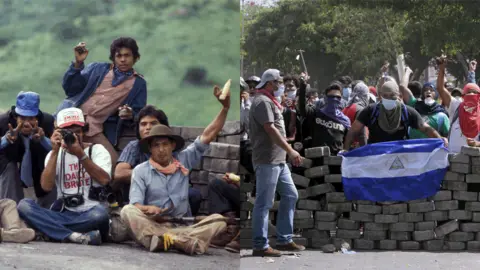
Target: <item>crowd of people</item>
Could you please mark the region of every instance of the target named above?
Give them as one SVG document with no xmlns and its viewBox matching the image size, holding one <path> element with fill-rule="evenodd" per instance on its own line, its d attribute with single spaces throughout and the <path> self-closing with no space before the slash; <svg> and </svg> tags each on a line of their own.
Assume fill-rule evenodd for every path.
<svg viewBox="0 0 480 270">
<path fill-rule="evenodd" d="M 293 166 L 299 166 L 302 162 L 305 149 L 316 147 L 328 147 L 334 156 L 368 144 L 411 139 L 440 138 L 451 153 L 459 153 L 463 145 L 480 146 L 480 89 L 475 80 L 476 61 L 470 61 L 467 82 L 462 88 L 455 88 L 451 82 L 445 82 L 446 68 L 446 56 L 437 57 L 438 71 L 436 83 L 428 82 L 410 81 L 412 71 L 408 66 L 399 81 L 388 74 L 388 63 L 383 66 L 376 86 L 369 86 L 361 80 L 352 80 L 348 75 L 331 82 L 322 92 L 310 87 L 308 74 L 282 76 L 278 69 L 267 69 L 261 77 L 252 76 L 245 80 L 241 77 L 241 124 L 245 131 L 241 142 L 242 162 L 246 168 L 255 173 L 256 181 L 256 198 L 253 211 L 253 256 L 281 256 L 280 250 L 299 251 L 306 249 L 292 241 L 294 212 L 298 194 L 292 179 L 290 170 L 286 164 L 288 156 Z M 274 250 L 268 243 L 268 213 L 273 204 L 276 192 L 280 195 L 280 204 L 277 217 L 277 244 Z"/>
<path fill-rule="evenodd" d="M 200 191 L 190 186 L 189 173 L 196 166 L 224 126 L 230 107 L 230 95 L 220 98 L 221 90 L 215 86 L 213 95 L 221 105 L 219 113 L 192 144 L 186 146 L 185 140 L 172 132 L 165 112 L 147 104 L 147 85 L 145 79 L 133 67 L 140 58 L 137 42 L 128 36 L 113 41 L 110 47 L 110 62 L 84 64 L 89 51 L 83 42 L 74 47 L 75 58 L 64 75 L 62 84 L 66 97 L 53 115 L 39 109 L 41 95 L 35 92 L 20 92 L 10 110 L 0 115 L 0 241 L 22 243 L 37 240 L 97 245 L 107 242 L 121 242 L 133 240 L 152 252 L 172 249 L 191 255 L 205 253 L 209 247 L 224 248 L 232 252 L 239 252 L 239 225 L 233 222 L 239 215 L 239 183 L 231 180 L 228 173 L 221 179 L 216 179 L 209 184 L 209 216 L 198 216 L 201 198 Z M 117 152 L 119 140 L 124 130 L 136 129 L 137 139 L 130 142 L 118 156 Z M 36 199 L 24 198 L 24 188 L 34 188 Z M 185 222 L 182 218 L 196 216 L 196 224 Z"/>
</svg>

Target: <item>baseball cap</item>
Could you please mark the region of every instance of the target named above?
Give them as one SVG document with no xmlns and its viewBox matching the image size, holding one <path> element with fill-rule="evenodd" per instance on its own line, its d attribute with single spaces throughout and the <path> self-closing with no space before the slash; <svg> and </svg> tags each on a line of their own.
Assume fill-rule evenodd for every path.
<svg viewBox="0 0 480 270">
<path fill-rule="evenodd" d="M 280 71 L 276 69 L 267 69 L 262 75 L 260 83 L 255 87 L 258 89 L 260 89 L 264 87 L 267 82 L 272 81 L 280 81 L 283 79 L 280 75 Z"/>
<path fill-rule="evenodd" d="M 82 110 L 78 108 L 68 108 L 61 110 L 57 115 L 57 125 L 59 128 L 63 128 L 68 127 L 74 125 L 82 126 L 82 128 L 85 124 L 84 116 Z"/>
<path fill-rule="evenodd" d="M 27 92 L 21 91 L 17 96 L 15 111 L 15 113 L 21 116 L 30 117 L 37 116 L 39 112 L 40 97 L 38 93 L 32 92 Z"/>
</svg>

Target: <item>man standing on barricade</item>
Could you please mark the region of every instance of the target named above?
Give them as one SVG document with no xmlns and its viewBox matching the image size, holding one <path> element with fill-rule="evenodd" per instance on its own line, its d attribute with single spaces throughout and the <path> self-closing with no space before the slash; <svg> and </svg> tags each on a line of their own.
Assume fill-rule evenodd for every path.
<svg viewBox="0 0 480 270">
<path fill-rule="evenodd" d="M 174 134 L 169 127 L 159 124 L 152 127 L 148 135 L 140 141 L 140 146 L 143 152 L 150 154 L 149 160 L 139 165 L 133 169 L 130 192 L 130 204 L 124 207 L 121 212 L 121 216 L 136 241 L 152 252 L 163 250 L 168 250 L 172 248 L 190 255 L 205 253 L 213 237 L 226 229 L 226 218 L 218 214 L 210 215 L 198 223 L 187 227 L 168 222 L 169 218 L 181 218 L 187 216 L 190 210 L 188 199 L 189 170 L 196 166 L 209 146 L 224 126 L 230 105 L 230 97 L 229 93 L 223 100 L 219 88 L 215 87 L 214 94 L 223 106 L 216 118 L 206 127 L 201 136 L 185 149 L 181 151 L 185 143 L 183 138 Z"/>
<path fill-rule="evenodd" d="M 52 150 L 45 159 L 45 168 L 41 177 L 41 185 L 45 192 L 57 188 L 58 198 L 50 210 L 42 208 L 31 199 L 23 199 L 18 206 L 19 215 L 34 229 L 41 232 L 51 239 L 59 241 L 69 241 L 82 244 L 98 245 L 107 240 L 109 227 L 109 219 L 107 211 L 101 203 L 104 199 L 104 187 L 110 182 L 111 164 L 111 158 L 105 147 L 99 144 L 91 145 L 83 142 L 83 137 L 89 126 L 85 123 L 82 111 L 77 108 L 68 108 L 59 112 L 57 116 L 57 127 L 51 138 Z"/>
<path fill-rule="evenodd" d="M 12 106 L 11 110 L 5 113 L 0 115 L 0 132 L 2 136 L 0 146 L 0 199 L 6 198 L 11 199 L 18 203 L 24 196 L 23 187 L 33 187 L 39 204 L 45 207 L 50 207 L 50 205 L 55 199 L 56 193 L 49 194 L 43 190 L 40 184 L 40 180 L 41 174 L 44 168 L 44 160 L 48 153 L 52 148 L 49 137 L 53 134 L 53 117 L 49 114 L 39 110 L 40 97 L 37 93 L 31 92 L 20 92 L 17 97 L 16 106 Z M 20 168 L 16 164 L 20 162 Z"/>
<path fill-rule="evenodd" d="M 64 76 L 62 85 L 67 97 L 58 108 L 57 112 L 63 109 L 73 107 L 81 108 L 86 117 L 86 122 L 90 125 L 89 130 L 85 135 L 85 142 L 101 144 L 107 149 L 111 156 L 114 165 L 118 157 L 115 147 L 124 124 L 129 125 L 136 115 L 146 104 L 147 92 L 145 79 L 133 69 L 134 64 L 141 58 L 136 41 L 128 37 L 122 37 L 113 41 L 110 47 L 110 59 L 113 63 L 92 63 L 85 67 L 84 63 L 89 53 L 85 43 L 81 43 L 74 47 L 75 61 L 70 66 Z"/>
<path fill-rule="evenodd" d="M 278 69 L 268 69 L 264 73 L 260 82 L 257 86 L 257 93 L 252 103 L 250 114 L 250 136 L 253 150 L 252 158 L 256 176 L 256 198 L 253 211 L 253 256 L 281 256 L 280 251 L 273 249 L 269 246 L 267 237 L 269 209 L 273 206 L 273 202 L 276 190 L 281 197 L 278 213 L 277 227 L 278 237 L 276 248 L 280 250 L 295 251 L 300 251 L 306 248 L 296 244 L 292 241 L 293 227 L 293 219 L 298 193 L 291 177 L 291 173 L 285 161 L 286 153 L 291 158 L 293 165 L 297 166 L 301 164 L 303 158 L 287 142 L 284 121 L 282 115 L 283 108 L 274 96 L 279 89 L 279 84 L 282 78 Z"/>
</svg>

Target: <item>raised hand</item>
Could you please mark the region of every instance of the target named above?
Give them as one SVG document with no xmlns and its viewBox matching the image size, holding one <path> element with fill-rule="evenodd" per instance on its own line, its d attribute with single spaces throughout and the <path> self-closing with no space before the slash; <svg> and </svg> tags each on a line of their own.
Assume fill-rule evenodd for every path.
<svg viewBox="0 0 480 270">
<path fill-rule="evenodd" d="M 86 47 L 86 43 L 84 42 L 80 42 L 79 44 L 74 47 L 74 49 L 75 59 L 76 63 L 83 63 L 86 59 L 88 55 L 89 52 L 87 48 Z"/>
<path fill-rule="evenodd" d="M 6 138 L 9 143 L 12 144 L 17 140 L 19 132 L 23 127 L 23 121 L 20 121 L 17 127 L 14 130 L 10 123 L 8 124 L 9 130 L 6 135 Z"/>
</svg>

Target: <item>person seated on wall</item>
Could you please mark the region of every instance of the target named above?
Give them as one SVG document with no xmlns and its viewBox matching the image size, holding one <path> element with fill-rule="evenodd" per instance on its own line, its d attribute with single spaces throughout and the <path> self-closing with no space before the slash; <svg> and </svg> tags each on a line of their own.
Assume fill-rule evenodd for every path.
<svg viewBox="0 0 480 270">
<path fill-rule="evenodd" d="M 110 47 L 110 59 L 113 63 L 92 63 L 85 67 L 84 63 L 89 53 L 84 41 L 74 47 L 75 61 L 70 66 L 64 76 L 62 85 L 67 97 L 58 107 L 57 112 L 63 109 L 73 107 L 80 108 L 86 116 L 86 121 L 89 125 L 89 130 L 85 133 L 84 141 L 89 143 L 102 144 L 110 153 L 112 160 L 112 164 L 116 164 L 118 155 L 115 149 L 124 124 L 131 125 L 134 118 L 146 104 L 147 95 L 146 80 L 132 68 L 140 58 L 140 54 L 136 41 L 129 37 L 121 37 L 113 41 Z"/>
<path fill-rule="evenodd" d="M 50 194 L 42 189 L 40 183 L 40 177 L 44 167 L 44 160 L 48 153 L 52 148 L 49 137 L 53 134 L 54 122 L 53 117 L 49 114 L 39 110 L 40 99 L 40 95 L 34 92 L 20 92 L 17 97 L 15 106 L 5 113 L 0 114 L 0 135 L 2 136 L 0 146 L 0 199 L 11 199 L 17 203 L 24 198 L 24 193 L 23 188 L 30 187 L 34 187 L 35 194 L 38 199 L 38 203 L 44 207 L 49 207 L 56 197 L 55 191 Z M 16 164 L 20 162 L 20 168 Z"/>
<path fill-rule="evenodd" d="M 59 112 L 57 116 L 57 126 L 51 138 L 52 150 L 45 159 L 45 168 L 41 177 L 41 186 L 43 190 L 49 191 L 57 187 L 58 199 L 51 209 L 42 208 L 31 199 L 23 199 L 18 205 L 18 210 L 21 218 L 34 229 L 44 234 L 51 239 L 59 241 L 69 241 L 80 244 L 99 245 L 108 239 L 109 225 L 109 218 L 107 210 L 100 201 L 100 191 L 110 182 L 111 164 L 111 156 L 102 144 L 88 144 L 83 141 L 84 134 L 88 131 L 88 126 L 85 122 L 83 112 L 77 108 L 68 108 Z"/>
<path fill-rule="evenodd" d="M 168 250 L 172 248 L 190 255 L 197 254 L 202 254 L 206 252 L 211 241 L 216 235 L 224 231 L 227 225 L 224 217 L 218 214 L 210 215 L 198 223 L 187 227 L 173 224 L 169 222 L 163 222 L 162 217 L 167 217 L 179 218 L 189 216 L 190 210 L 188 199 L 189 171 L 199 163 L 204 153 L 209 149 L 209 145 L 217 136 L 224 126 L 230 105 L 230 98 L 229 94 L 224 100 L 220 99 L 220 89 L 215 86 L 214 95 L 223 106 L 220 112 L 216 117 L 204 130 L 201 136 L 196 139 L 193 144 L 182 150 L 185 143 L 183 138 L 174 134 L 169 127 L 159 124 L 152 127 L 148 136 L 144 137 L 139 143 L 142 152 L 151 154 L 149 160 L 133 168 L 130 192 L 130 204 L 123 207 L 120 216 L 137 242 L 152 252 L 160 250 Z"/>
<path fill-rule="evenodd" d="M 226 173 L 222 179 L 215 179 L 209 182 L 208 186 L 209 214 L 211 215 L 216 214 L 220 214 L 228 218 L 235 218 L 239 216 L 240 208 L 240 181 L 235 181 L 234 177 L 236 177 L 230 173 Z M 212 240 L 211 245 L 213 247 L 224 247 L 228 252 L 239 253 L 240 251 L 239 237 L 240 231 L 238 224 L 232 224 L 227 226 L 227 229 Z"/>
</svg>

